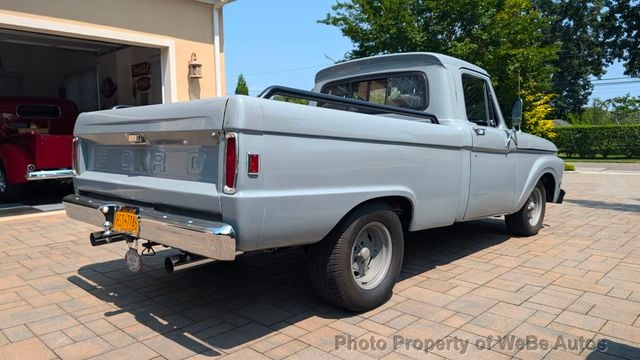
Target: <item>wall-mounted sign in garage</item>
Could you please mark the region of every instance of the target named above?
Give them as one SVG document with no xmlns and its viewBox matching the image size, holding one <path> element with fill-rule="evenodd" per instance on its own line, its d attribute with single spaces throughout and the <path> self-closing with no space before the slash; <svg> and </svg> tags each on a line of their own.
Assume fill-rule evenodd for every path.
<svg viewBox="0 0 640 360">
<path fill-rule="evenodd" d="M 108 76 L 102 81 L 100 90 L 102 95 L 103 96 L 108 99 L 112 98 L 115 94 L 117 90 L 117 85 L 110 76 Z"/>
<path fill-rule="evenodd" d="M 146 105 L 150 104 L 151 74 L 151 64 L 148 62 L 141 62 L 131 66 L 131 71 L 133 80 L 132 87 L 132 91 L 135 105 Z"/>
</svg>

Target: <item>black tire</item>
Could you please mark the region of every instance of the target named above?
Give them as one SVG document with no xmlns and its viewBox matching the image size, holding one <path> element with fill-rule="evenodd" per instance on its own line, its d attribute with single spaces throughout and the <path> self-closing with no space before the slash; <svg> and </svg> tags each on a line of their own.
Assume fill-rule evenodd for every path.
<svg viewBox="0 0 640 360">
<path fill-rule="evenodd" d="M 374 203 L 355 210 L 339 223 L 325 239 L 309 247 L 309 263 L 311 283 L 314 289 L 325 301 L 348 310 L 359 312 L 370 310 L 384 303 L 391 297 L 393 288 L 400 274 L 403 258 L 404 245 L 403 228 L 398 217 L 386 203 Z M 373 245 L 378 237 L 391 245 L 386 247 Z M 357 259 L 363 270 L 362 274 L 353 269 L 355 259 Z M 368 282 L 364 281 L 366 271 L 375 278 Z M 364 247 L 362 239 L 370 241 Z M 360 246 L 355 243 L 358 238 Z M 362 277 L 356 281 L 357 275 Z M 358 249 L 357 255 L 353 253 Z"/>
<path fill-rule="evenodd" d="M 544 219 L 546 207 L 546 191 L 542 182 L 538 182 L 522 208 L 516 213 L 505 216 L 505 222 L 507 227 L 512 234 L 522 236 L 529 236 L 536 235 L 542 227 Z"/>
<path fill-rule="evenodd" d="M 7 178 L 4 166 L 0 162 L 0 203 L 7 203 L 16 201 L 22 198 L 23 192 L 23 184 L 11 184 L 7 182 Z"/>
</svg>

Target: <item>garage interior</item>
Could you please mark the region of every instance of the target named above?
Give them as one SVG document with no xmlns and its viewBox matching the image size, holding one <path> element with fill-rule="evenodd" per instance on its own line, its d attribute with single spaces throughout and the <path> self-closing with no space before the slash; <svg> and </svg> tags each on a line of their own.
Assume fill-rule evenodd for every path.
<svg viewBox="0 0 640 360">
<path fill-rule="evenodd" d="M 0 96 L 15 96 L 61 98 L 74 101 L 82 112 L 109 109 L 117 105 L 130 105 L 134 106 L 163 103 L 163 93 L 160 49 L 126 45 L 10 29 L 0 28 Z"/>
</svg>

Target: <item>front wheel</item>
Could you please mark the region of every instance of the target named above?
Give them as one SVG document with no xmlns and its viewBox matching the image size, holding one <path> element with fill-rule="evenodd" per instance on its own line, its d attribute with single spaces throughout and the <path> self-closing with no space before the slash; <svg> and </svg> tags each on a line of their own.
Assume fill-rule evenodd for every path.
<svg viewBox="0 0 640 360">
<path fill-rule="evenodd" d="M 390 298 L 401 269 L 404 248 L 403 229 L 399 218 L 388 205 L 380 203 L 368 205 L 358 209 L 348 216 L 322 241 L 311 246 L 309 264 L 312 284 L 315 290 L 324 300 L 346 309 L 360 312 L 372 309 L 382 304 Z"/>
<path fill-rule="evenodd" d="M 542 182 L 538 182 L 521 209 L 516 213 L 508 215 L 505 218 L 506 225 L 510 232 L 516 235 L 525 236 L 529 236 L 536 235 L 543 226 L 546 204 L 546 192 Z"/>
<path fill-rule="evenodd" d="M 8 183 L 7 176 L 4 166 L 0 162 L 0 203 L 4 203 L 11 202 L 15 201 L 22 197 L 23 189 L 23 184 L 12 184 Z"/>
</svg>

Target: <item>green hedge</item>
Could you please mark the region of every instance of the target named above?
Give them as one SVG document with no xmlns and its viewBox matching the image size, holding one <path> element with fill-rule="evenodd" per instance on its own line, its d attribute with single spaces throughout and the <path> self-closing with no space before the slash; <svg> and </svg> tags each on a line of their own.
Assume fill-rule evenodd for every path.
<svg viewBox="0 0 640 360">
<path fill-rule="evenodd" d="M 557 135 L 553 140 L 560 152 L 570 156 L 578 155 L 585 158 L 592 158 L 599 154 L 605 157 L 612 155 L 624 155 L 628 157 L 640 156 L 640 124 L 638 125 L 604 125 L 600 126 L 588 125 L 579 125 L 555 128 Z"/>
</svg>

